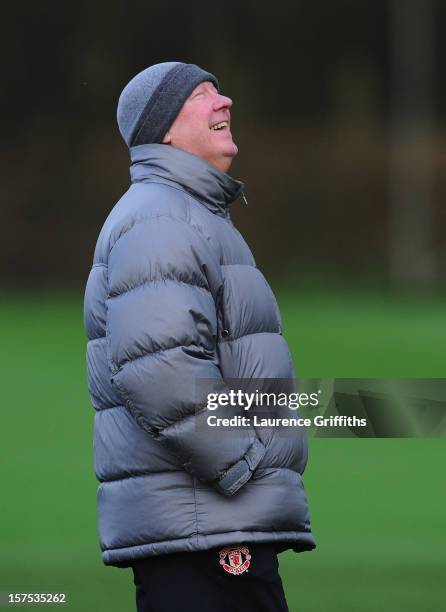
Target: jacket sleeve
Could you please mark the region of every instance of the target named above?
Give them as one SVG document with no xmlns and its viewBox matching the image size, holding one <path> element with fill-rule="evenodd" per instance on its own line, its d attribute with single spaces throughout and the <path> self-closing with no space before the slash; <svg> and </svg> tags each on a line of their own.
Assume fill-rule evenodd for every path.
<svg viewBox="0 0 446 612">
<path fill-rule="evenodd" d="M 107 342 L 111 379 L 137 422 L 178 458 L 185 470 L 207 483 L 211 483 L 223 494 L 232 495 L 248 481 L 266 451 L 253 427 L 225 430 L 207 425 L 208 410 L 205 399 L 208 393 L 219 393 L 228 391 L 220 370 L 216 351 L 217 315 L 214 297 L 218 291 L 221 274 L 219 263 L 212 249 L 200 232 L 189 224 L 169 217 L 157 217 L 138 221 L 118 238 L 110 251 L 108 267 Z"/>
</svg>

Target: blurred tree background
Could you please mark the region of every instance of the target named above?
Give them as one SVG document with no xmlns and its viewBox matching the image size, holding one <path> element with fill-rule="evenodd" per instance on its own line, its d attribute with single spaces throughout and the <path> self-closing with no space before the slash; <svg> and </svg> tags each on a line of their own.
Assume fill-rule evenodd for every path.
<svg viewBox="0 0 446 612">
<path fill-rule="evenodd" d="M 240 151 L 229 173 L 245 182 L 248 207 L 238 200 L 231 213 L 279 297 L 285 332 L 300 377 L 446 377 L 445 297 L 446 85 L 444 78 L 446 3 L 437 0 L 286 0 L 282 2 L 190 2 L 97 1 L 41 2 L 7 3 L 2 8 L 2 142 L 0 157 L 3 221 L 0 266 L 3 281 L 0 307 L 1 363 L 4 382 L 1 475 L 4 495 L 1 510 L 0 591 L 68 591 L 72 610 L 95 611 L 98 599 L 111 611 L 133 610 L 131 573 L 102 566 L 95 524 L 95 483 L 92 447 L 93 414 L 86 386 L 82 300 L 96 239 L 105 217 L 129 185 L 129 156 L 115 123 L 119 93 L 131 77 L 153 63 L 174 60 L 196 63 L 218 75 L 222 91 L 233 98 L 233 133 Z M 367 612 L 395 610 L 437 612 L 445 606 L 446 501 L 443 475 L 445 440 L 310 439 L 310 459 L 305 478 L 318 547 L 312 554 L 279 556 L 291 612 Z"/>
<path fill-rule="evenodd" d="M 38 3 L 10 3 L 5 10 L 2 44 L 4 94 L 2 98 L 3 134 L 1 154 L 2 196 L 6 214 L 2 244 L 1 273 L 8 284 L 82 287 L 86 279 L 96 238 L 106 214 L 128 186 L 128 152 L 118 133 L 115 117 L 117 99 L 125 83 L 140 70 L 156 62 L 174 59 L 197 63 L 218 75 L 223 91 L 234 99 L 233 130 L 240 152 L 230 172 L 245 182 L 249 206 L 233 205 L 233 217 L 253 249 L 260 267 L 282 280 L 345 278 L 394 286 L 403 275 L 401 269 L 423 268 L 404 279 L 410 290 L 424 283 L 435 290 L 443 286 L 445 214 L 441 205 L 446 188 L 445 87 L 441 74 L 445 43 L 440 34 L 446 11 L 446 4 L 437 1 L 339 0 L 299 0 L 284 3 L 230 2 L 223 6 L 202 2 L 147 3 L 138 0 L 128 4 L 119 1 L 60 3 L 44 0 Z M 407 143 L 407 135 L 420 118 L 425 127 Z M 416 192 L 411 204 L 402 196 Z M 404 259 L 395 263 L 395 247 Z M 419 221 L 430 214 L 428 228 Z M 412 188 L 419 178 L 425 188 Z M 398 133 L 401 118 L 407 119 Z M 414 68 L 404 77 L 406 66 Z"/>
</svg>

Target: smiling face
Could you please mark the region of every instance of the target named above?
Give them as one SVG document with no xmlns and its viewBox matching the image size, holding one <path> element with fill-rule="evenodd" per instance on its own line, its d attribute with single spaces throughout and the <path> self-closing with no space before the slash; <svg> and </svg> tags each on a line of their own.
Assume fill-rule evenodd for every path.
<svg viewBox="0 0 446 612">
<path fill-rule="evenodd" d="M 223 172 L 227 172 L 238 149 L 232 139 L 230 128 L 230 109 L 232 105 L 231 99 L 218 93 L 212 82 L 206 81 L 198 85 L 192 92 L 185 102 L 180 112 L 161 142 L 194 154 L 210 163 Z"/>
</svg>

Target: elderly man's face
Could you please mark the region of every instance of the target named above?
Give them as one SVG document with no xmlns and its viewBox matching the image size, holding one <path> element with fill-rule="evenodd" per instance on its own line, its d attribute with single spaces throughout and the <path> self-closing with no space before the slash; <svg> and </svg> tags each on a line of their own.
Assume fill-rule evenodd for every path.
<svg viewBox="0 0 446 612">
<path fill-rule="evenodd" d="M 239 152 L 233 140 L 230 130 L 230 109 L 232 105 L 232 100 L 226 96 L 220 95 L 212 83 L 207 81 L 198 85 L 185 102 L 179 114 L 163 139 L 163 144 L 168 144 L 196 155 L 207 161 L 223 172 L 227 172 L 235 155 Z"/>
</svg>

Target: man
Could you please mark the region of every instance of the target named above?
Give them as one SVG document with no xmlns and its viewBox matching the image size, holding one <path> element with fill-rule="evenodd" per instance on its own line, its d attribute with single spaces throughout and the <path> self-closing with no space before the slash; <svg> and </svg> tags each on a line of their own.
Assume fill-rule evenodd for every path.
<svg viewBox="0 0 446 612">
<path fill-rule="evenodd" d="M 104 564 L 133 568 L 138 610 L 160 612 L 175 610 L 213 612 L 224 610 L 265 611 L 288 610 L 278 572 L 277 553 L 289 548 L 299 551 L 315 548 L 301 476 L 308 456 L 303 431 L 281 436 L 274 430 L 261 431 L 253 426 L 221 428 L 208 426 L 205 398 L 211 392 L 219 399 L 228 388 L 227 379 L 259 380 L 294 379 L 294 373 L 275 298 L 246 244 L 230 220 L 229 207 L 241 194 L 243 185 L 226 174 L 237 151 L 230 132 L 232 100 L 220 93 L 216 77 L 194 65 L 168 61 L 143 70 L 125 86 L 118 104 L 118 127 L 131 152 L 131 186 L 109 215 L 99 235 L 85 297 L 85 324 L 89 340 L 87 351 L 89 389 L 95 412 L 95 469 L 99 480 L 98 503 L 100 541 Z"/>
</svg>

